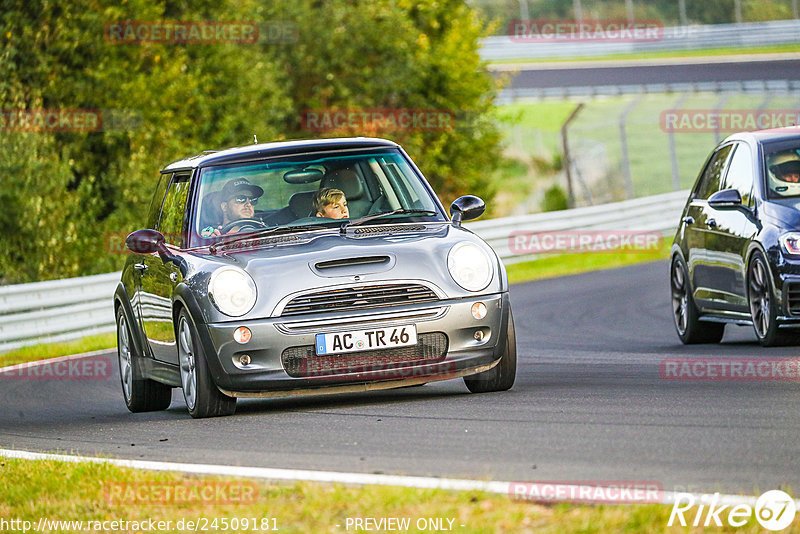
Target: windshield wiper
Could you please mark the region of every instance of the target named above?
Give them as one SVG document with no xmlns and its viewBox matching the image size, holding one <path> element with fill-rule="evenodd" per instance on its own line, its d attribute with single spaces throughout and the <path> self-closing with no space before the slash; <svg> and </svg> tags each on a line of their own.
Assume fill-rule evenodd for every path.
<svg viewBox="0 0 800 534">
<path fill-rule="evenodd" d="M 230 239 L 218 241 L 218 242 L 211 245 L 210 250 L 212 254 L 216 253 L 216 250 L 221 247 L 225 247 L 232 244 L 252 239 L 255 240 L 284 230 L 288 231 L 305 230 L 313 230 L 330 228 L 330 226 L 318 225 L 292 225 L 286 226 L 281 225 L 267 228 L 266 228 L 253 232 L 249 232 L 243 235 L 234 237 Z"/>
<path fill-rule="evenodd" d="M 436 211 L 420 209 L 409 209 L 399 208 L 392 211 L 366 215 L 356 219 L 345 221 L 340 227 L 340 234 L 346 234 L 346 231 L 349 226 L 356 226 L 370 221 L 389 216 L 399 214 L 417 214 L 433 216 L 437 214 Z"/>
</svg>

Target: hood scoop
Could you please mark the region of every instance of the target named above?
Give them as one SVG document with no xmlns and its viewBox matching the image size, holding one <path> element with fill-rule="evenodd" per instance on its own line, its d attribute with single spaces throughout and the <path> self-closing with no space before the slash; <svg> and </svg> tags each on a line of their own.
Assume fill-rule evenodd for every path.
<svg viewBox="0 0 800 534">
<path fill-rule="evenodd" d="M 327 277 L 333 277 L 359 275 L 381 272 L 391 269 L 394 265 L 396 261 L 394 255 L 379 255 L 375 256 L 367 256 L 349 257 L 318 262 L 310 266 L 317 275 Z"/>
<path fill-rule="evenodd" d="M 426 230 L 426 226 L 422 225 L 376 225 L 378 226 L 363 227 L 355 228 L 353 233 L 356 235 L 370 235 L 382 233 L 388 233 L 422 231 Z"/>
</svg>

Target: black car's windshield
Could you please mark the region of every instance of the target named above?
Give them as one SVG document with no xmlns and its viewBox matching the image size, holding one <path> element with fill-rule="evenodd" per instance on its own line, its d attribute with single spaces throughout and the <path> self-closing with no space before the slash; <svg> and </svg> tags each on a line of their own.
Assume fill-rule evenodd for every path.
<svg viewBox="0 0 800 534">
<path fill-rule="evenodd" d="M 765 146 L 765 168 L 770 198 L 800 197 L 800 142 L 795 141 L 788 144 L 784 142 Z"/>
<path fill-rule="evenodd" d="M 429 193 L 401 153 L 396 150 L 374 150 L 367 153 L 326 155 L 313 154 L 206 168 L 201 173 L 193 219 L 190 223 L 192 246 L 230 240 L 238 236 L 323 226 L 338 229 L 345 221 L 354 221 L 374 214 L 397 213 L 388 220 L 396 221 L 397 217 L 420 217 L 446 220 Z"/>
</svg>

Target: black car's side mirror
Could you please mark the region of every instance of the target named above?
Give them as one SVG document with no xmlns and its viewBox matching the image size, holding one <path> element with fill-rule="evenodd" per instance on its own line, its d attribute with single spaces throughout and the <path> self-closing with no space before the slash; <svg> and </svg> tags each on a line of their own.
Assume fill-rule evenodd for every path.
<svg viewBox="0 0 800 534">
<path fill-rule="evenodd" d="M 471 195 L 465 195 L 457 199 L 450 205 L 450 212 L 452 221 L 455 226 L 460 226 L 462 221 L 474 219 L 480 216 L 485 210 L 486 206 L 484 201 L 479 197 Z"/>
<path fill-rule="evenodd" d="M 736 189 L 733 188 L 729 189 L 725 189 L 717 192 L 711 195 L 708 200 L 708 205 L 717 209 L 734 209 L 742 206 L 742 198 L 740 192 Z"/>
<path fill-rule="evenodd" d="M 148 254 L 157 253 L 164 263 L 172 263 L 178 267 L 185 277 L 187 266 L 186 261 L 181 257 L 173 254 L 165 247 L 165 237 L 160 232 L 150 229 L 141 229 L 130 234 L 126 239 L 126 245 L 128 249 L 135 253 L 142 254 Z"/>
<path fill-rule="evenodd" d="M 156 252 L 166 252 L 165 243 L 165 237 L 158 231 L 150 229 L 142 229 L 134 232 L 127 236 L 126 241 L 126 245 L 128 249 L 135 253 L 142 254 L 150 254 Z"/>
</svg>

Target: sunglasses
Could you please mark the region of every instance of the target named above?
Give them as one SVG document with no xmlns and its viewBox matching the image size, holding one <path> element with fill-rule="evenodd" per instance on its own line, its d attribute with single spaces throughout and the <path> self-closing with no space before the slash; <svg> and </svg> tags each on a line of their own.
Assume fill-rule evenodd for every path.
<svg viewBox="0 0 800 534">
<path fill-rule="evenodd" d="M 241 197 L 236 197 L 231 200 L 236 204 L 241 205 L 242 205 L 249 201 L 252 206 L 253 206 L 257 205 L 258 201 L 258 197 L 249 197 L 243 196 Z"/>
</svg>

